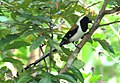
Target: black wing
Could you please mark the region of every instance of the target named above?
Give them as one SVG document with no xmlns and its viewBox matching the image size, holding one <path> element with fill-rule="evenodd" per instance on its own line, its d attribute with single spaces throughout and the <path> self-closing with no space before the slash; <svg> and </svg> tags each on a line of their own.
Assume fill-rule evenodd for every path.
<svg viewBox="0 0 120 83">
<path fill-rule="evenodd" d="M 69 39 L 76 33 L 79 27 L 78 25 L 77 28 L 75 28 L 67 32 L 63 38 L 60 44 L 61 47 L 62 45 L 70 43 Z"/>
</svg>

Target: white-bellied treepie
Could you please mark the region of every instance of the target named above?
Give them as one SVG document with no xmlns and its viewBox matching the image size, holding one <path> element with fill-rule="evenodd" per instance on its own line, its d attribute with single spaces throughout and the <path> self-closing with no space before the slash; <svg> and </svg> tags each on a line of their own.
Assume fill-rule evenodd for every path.
<svg viewBox="0 0 120 83">
<path fill-rule="evenodd" d="M 60 44 L 59 44 L 61 48 L 64 44 L 67 44 L 71 42 L 77 41 L 79 39 L 83 37 L 88 28 L 88 23 L 92 23 L 92 21 L 86 16 L 83 17 L 78 19 L 77 23 L 73 25 L 71 29 L 66 33 L 62 40 Z M 39 62 L 44 59 L 51 54 L 50 53 L 49 51 L 48 53 L 47 53 L 38 60 L 37 62 Z M 58 51 L 54 48 L 53 47 L 52 52 Z M 27 67 L 24 69 L 28 69 L 28 67 Z"/>
<path fill-rule="evenodd" d="M 83 38 L 83 36 L 87 30 L 88 28 L 88 23 L 92 23 L 92 21 L 86 16 L 83 17 L 79 19 L 78 19 L 77 23 L 73 25 L 71 29 L 66 33 L 61 42 L 59 45 L 60 45 L 60 47 L 65 44 L 67 44 L 71 42 L 73 42 L 79 40 L 82 36 Z"/>
</svg>

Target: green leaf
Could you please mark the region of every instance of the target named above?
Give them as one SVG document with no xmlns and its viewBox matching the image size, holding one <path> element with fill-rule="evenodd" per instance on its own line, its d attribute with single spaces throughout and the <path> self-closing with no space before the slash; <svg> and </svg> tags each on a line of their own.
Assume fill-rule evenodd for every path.
<svg viewBox="0 0 120 83">
<path fill-rule="evenodd" d="M 73 8 L 78 12 L 85 13 L 87 11 L 89 11 L 81 5 L 77 5 Z"/>
<path fill-rule="evenodd" d="M 16 39 L 20 36 L 16 34 L 10 34 L 12 35 L 7 35 L 6 37 L 1 39 L 0 42 L 0 48 L 5 46 L 5 44 L 7 44 Z"/>
<path fill-rule="evenodd" d="M 36 29 L 34 30 L 28 30 L 23 33 L 22 36 L 25 37 L 30 36 L 28 35 L 33 34 L 41 31 L 38 30 Z"/>
<path fill-rule="evenodd" d="M 66 72 L 62 73 L 68 75 L 72 77 L 77 81 L 78 78 L 76 77 L 74 73 L 68 71 Z"/>
<path fill-rule="evenodd" d="M 24 0 L 22 4 L 22 8 L 25 9 L 27 9 L 30 4 L 32 1 L 33 0 Z"/>
<path fill-rule="evenodd" d="M 101 77 L 100 75 L 93 75 L 89 80 L 90 83 L 97 83 L 98 79 L 99 81 Z"/>
<path fill-rule="evenodd" d="M 13 12 L 11 14 L 12 19 L 14 19 L 15 21 L 16 17 L 17 14 Z"/>
<path fill-rule="evenodd" d="M 30 44 L 24 41 L 16 41 L 12 43 L 5 46 L 5 50 L 13 49 L 17 49 L 23 46 L 29 46 Z"/>
<path fill-rule="evenodd" d="M 4 30 L 8 28 L 5 26 L 0 26 L 0 30 Z"/>
<path fill-rule="evenodd" d="M 42 78 L 39 82 L 40 83 L 52 83 L 51 78 L 47 77 Z"/>
<path fill-rule="evenodd" d="M 25 45 L 24 47 L 22 47 L 18 49 L 16 49 L 16 51 L 15 55 L 17 58 L 21 58 L 23 62 L 23 63 L 27 64 L 28 62 L 28 56 L 29 52 L 28 51 L 29 47 L 28 49 Z"/>
<path fill-rule="evenodd" d="M 45 37 L 43 36 L 41 36 L 37 38 L 33 43 L 30 48 L 31 51 L 35 49 L 41 45 L 45 39 Z"/>
<path fill-rule="evenodd" d="M 33 78 L 31 77 L 33 76 L 27 75 L 23 76 L 16 82 L 19 83 L 26 83 Z"/>
<path fill-rule="evenodd" d="M 8 20 L 9 19 L 5 16 L 0 16 L 0 22 L 4 22 Z"/>
<path fill-rule="evenodd" d="M 120 6 L 120 0 L 116 0 L 118 6 Z"/>
<path fill-rule="evenodd" d="M 113 49 L 111 45 L 105 40 L 102 40 L 98 38 L 94 38 L 94 41 L 96 41 L 100 43 L 103 48 L 104 49 L 114 54 L 115 54 Z"/>
<path fill-rule="evenodd" d="M 93 56 L 92 45 L 91 44 L 87 42 L 82 49 L 82 61 L 84 62 L 88 62 L 91 56 L 92 54 Z"/>
<path fill-rule="evenodd" d="M 57 77 L 61 79 L 64 79 L 73 83 L 76 83 L 75 79 L 71 76 L 70 75 L 62 74 L 58 74 Z"/>
<path fill-rule="evenodd" d="M 84 79 L 82 73 L 75 67 L 72 66 L 68 69 L 70 69 L 81 82 L 82 83 L 84 83 Z"/>
<path fill-rule="evenodd" d="M 3 61 L 4 62 L 9 62 L 13 64 L 14 66 L 15 67 L 19 69 L 20 69 L 24 68 L 22 67 L 23 65 L 24 64 L 20 61 L 16 59 L 10 58 L 12 57 L 6 57 L 8 58 L 4 58 Z"/>
<path fill-rule="evenodd" d="M 77 21 L 79 18 L 80 17 L 74 14 L 70 14 L 72 15 L 69 15 L 69 17 L 65 17 L 65 19 L 70 23 L 68 24 L 72 25 L 77 22 Z M 72 20 L 71 21 L 71 19 L 72 19 Z"/>
<path fill-rule="evenodd" d="M 59 83 L 59 79 L 55 76 L 53 74 L 47 73 L 44 73 L 40 74 L 40 77 L 44 77 L 45 79 L 46 76 L 50 78 L 52 78 L 50 79 L 56 83 Z"/>
<path fill-rule="evenodd" d="M 41 33 L 46 35 L 50 33 L 48 28 L 44 29 L 42 28 L 38 28 L 40 29 L 29 30 L 25 31 L 22 36 L 25 37 L 29 36 L 28 35 L 41 32 Z"/>
<path fill-rule="evenodd" d="M 110 0 L 108 4 L 110 5 L 117 6 L 117 5 L 120 6 L 120 1 L 118 0 Z"/>
<path fill-rule="evenodd" d="M 75 60 L 72 64 L 72 66 L 76 67 L 78 69 L 82 68 L 85 64 L 85 63 L 80 60 Z"/>
<path fill-rule="evenodd" d="M 58 44 L 53 40 L 51 38 L 47 37 L 47 38 L 49 42 L 49 43 L 52 47 L 57 49 L 59 53 L 63 51 L 62 50 L 60 46 L 58 45 L 60 44 Z"/>
<path fill-rule="evenodd" d="M 8 58 L 4 58 L 3 61 L 4 62 L 6 62 L 17 63 L 15 64 L 20 63 L 22 62 L 16 59 L 10 58 L 12 57 L 6 57 Z"/>
<path fill-rule="evenodd" d="M 68 48 L 66 48 L 62 47 L 63 52 L 67 55 L 70 56 L 71 55 L 73 51 L 72 51 Z"/>
</svg>

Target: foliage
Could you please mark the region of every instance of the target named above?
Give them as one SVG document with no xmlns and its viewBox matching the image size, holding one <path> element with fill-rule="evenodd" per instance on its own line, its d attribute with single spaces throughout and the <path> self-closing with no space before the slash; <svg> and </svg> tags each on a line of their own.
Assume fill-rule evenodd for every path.
<svg viewBox="0 0 120 83">
<path fill-rule="evenodd" d="M 96 83 L 102 81 L 107 83 L 112 79 L 116 79 L 116 83 L 120 82 L 119 78 L 120 76 L 119 68 L 120 48 L 120 34 L 119 36 L 120 29 L 118 28 L 120 24 L 111 25 L 107 26 L 99 27 L 96 31 L 91 37 L 91 41 L 86 43 L 81 52 L 75 60 L 71 67 L 68 70 L 68 71 L 62 74 L 58 74 L 61 68 L 63 68 L 65 63 L 67 62 L 68 58 L 75 48 L 73 44 L 66 45 L 60 49 L 59 44 L 64 34 L 68 31 L 69 27 L 75 23 L 79 17 L 87 14 L 93 22 L 97 15 L 97 13 L 101 7 L 101 2 L 104 1 L 99 0 L 100 3 L 94 5 L 95 0 L 90 0 L 86 1 L 85 5 L 83 5 L 82 1 L 76 0 L 1 0 L 0 3 L 0 82 L 11 83 L 28 83 L 26 82 L 33 83 L 60 83 L 60 81 L 67 81 L 71 83 L 82 83 L 86 82 L 91 83 Z M 23 66 L 29 64 L 29 59 L 36 48 L 41 48 L 41 52 L 46 53 L 50 50 L 51 47 L 55 48 L 59 51 L 50 57 L 54 58 L 49 63 L 49 59 L 46 59 L 46 62 L 42 62 L 36 65 L 31 67 L 27 70 L 20 71 L 23 69 Z M 102 20 L 101 23 L 102 24 L 119 20 L 119 18 L 117 14 L 109 15 L 103 17 L 106 18 Z M 120 6 L 119 0 L 110 0 L 107 8 L 110 9 L 111 7 Z M 13 77 L 16 75 L 16 71 L 18 71 L 19 75 L 18 77 Z M 90 8 L 86 8 L 91 5 L 92 5 Z M 45 66 L 47 62 L 47 67 Z M 91 27 L 91 25 L 88 26 Z"/>
</svg>

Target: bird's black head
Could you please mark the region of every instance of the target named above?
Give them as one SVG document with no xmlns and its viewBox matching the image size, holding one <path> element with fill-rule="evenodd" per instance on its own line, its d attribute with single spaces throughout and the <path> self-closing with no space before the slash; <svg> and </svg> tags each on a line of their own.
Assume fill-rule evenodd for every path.
<svg viewBox="0 0 120 83">
<path fill-rule="evenodd" d="M 92 21 L 86 16 L 84 16 L 81 20 L 81 22 L 86 23 L 92 23 Z"/>
<path fill-rule="evenodd" d="M 81 19 L 80 23 L 83 33 L 84 31 L 85 33 L 88 28 L 88 23 L 92 23 L 92 21 L 86 16 L 85 16 Z"/>
</svg>

